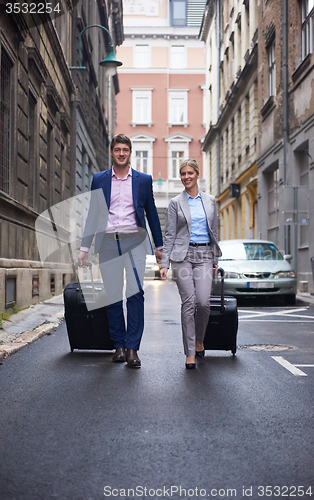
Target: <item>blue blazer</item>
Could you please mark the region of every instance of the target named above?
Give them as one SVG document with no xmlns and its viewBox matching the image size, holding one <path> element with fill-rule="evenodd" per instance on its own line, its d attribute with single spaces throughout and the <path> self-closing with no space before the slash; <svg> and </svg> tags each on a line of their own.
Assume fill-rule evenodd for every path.
<svg viewBox="0 0 314 500">
<path fill-rule="evenodd" d="M 95 234 L 95 253 L 99 252 L 106 229 L 109 212 L 111 193 L 112 167 L 108 170 L 99 172 L 94 174 L 91 186 L 91 196 L 90 205 L 83 236 L 81 246 L 90 248 L 94 236 Z M 142 228 L 146 229 L 145 214 L 152 234 L 154 242 L 156 248 L 163 245 L 162 233 L 156 206 L 154 201 L 152 180 L 151 176 L 132 169 L 132 188 L 133 200 L 135 208 L 137 225 Z"/>
</svg>

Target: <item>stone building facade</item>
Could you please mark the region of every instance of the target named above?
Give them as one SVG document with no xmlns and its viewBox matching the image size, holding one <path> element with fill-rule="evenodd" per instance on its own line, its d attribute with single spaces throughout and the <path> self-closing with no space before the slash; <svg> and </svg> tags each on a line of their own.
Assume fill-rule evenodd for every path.
<svg viewBox="0 0 314 500">
<path fill-rule="evenodd" d="M 269 239 L 275 242 L 284 253 L 292 255 L 292 264 L 298 274 L 298 285 L 300 290 L 313 292 L 313 276 L 312 269 L 314 253 L 313 222 L 314 153 L 313 148 L 314 103 L 313 70 L 314 32 L 313 28 L 314 10 L 313 2 L 293 0 L 244 1 L 242 5 L 234 1 L 207 0 L 200 35 L 206 46 L 208 72 L 206 85 L 208 117 L 207 130 L 203 148 L 205 152 L 205 174 L 208 190 L 212 191 L 219 203 L 221 239 L 248 237 Z"/>
<path fill-rule="evenodd" d="M 43 263 L 40 259 L 35 230 L 36 219 L 41 213 L 79 193 L 90 185 L 88 176 L 96 170 L 102 170 L 108 167 L 108 116 L 115 118 L 115 92 L 118 88 L 117 76 L 112 78 L 117 82 L 111 86 L 112 96 L 110 113 L 108 109 L 108 81 L 98 68 L 99 60 L 103 59 L 108 49 L 108 41 L 100 34 L 84 38 L 83 49 L 84 62 L 88 70 L 75 75 L 69 68 L 77 64 L 79 30 L 91 22 L 109 27 L 112 22 L 114 29 L 113 42 L 122 43 L 123 34 L 122 13 L 122 1 L 95 1 L 92 7 L 87 0 L 72 2 L 60 0 L 61 13 L 46 13 L 41 16 L 7 12 L 6 5 L 1 5 L 0 30 L 0 250 L 0 311 L 11 311 L 15 307 L 20 309 L 59 293 L 73 276 L 72 264 L 54 256 Z M 58 230 L 52 220 L 52 228 Z"/>
<path fill-rule="evenodd" d="M 224 2 L 214 0 L 207 2 L 199 37 L 205 42 L 207 63 L 206 86 L 207 132 L 203 145 L 205 153 L 205 175 L 207 191 L 215 195 L 218 203 L 220 219 L 219 232 L 220 239 L 257 237 L 257 163 L 258 125 L 257 64 L 258 20 L 255 0 L 240 3 L 232 1 Z"/>
<path fill-rule="evenodd" d="M 259 9 L 259 75 L 258 82 L 260 139 L 258 164 L 258 187 L 260 211 L 265 215 L 260 218 L 260 232 L 262 236 L 271 238 L 288 254 L 293 256 L 292 263 L 298 274 L 299 290 L 314 292 L 311 260 L 314 256 L 314 203 L 314 53 L 314 2 L 305 0 L 263 2 L 264 3 Z"/>
</svg>

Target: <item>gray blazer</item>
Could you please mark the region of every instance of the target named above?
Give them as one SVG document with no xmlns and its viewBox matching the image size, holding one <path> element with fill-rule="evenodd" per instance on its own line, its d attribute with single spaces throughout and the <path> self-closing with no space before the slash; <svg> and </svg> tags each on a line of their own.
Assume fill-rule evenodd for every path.
<svg viewBox="0 0 314 500">
<path fill-rule="evenodd" d="M 165 239 L 160 267 L 170 268 L 170 261 L 178 262 L 182 262 L 186 256 L 190 242 L 191 230 L 191 215 L 186 190 L 172 199 L 169 204 L 167 222 L 165 234 Z M 218 242 L 218 218 L 215 197 L 200 191 L 200 193 L 207 219 L 207 223 L 210 240 L 210 245 L 213 252 L 213 264 L 217 264 L 218 258 L 222 254 Z"/>
</svg>

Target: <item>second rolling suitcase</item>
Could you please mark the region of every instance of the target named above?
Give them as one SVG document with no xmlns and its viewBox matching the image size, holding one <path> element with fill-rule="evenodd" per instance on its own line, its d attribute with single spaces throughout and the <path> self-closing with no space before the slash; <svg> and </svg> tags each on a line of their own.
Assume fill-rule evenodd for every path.
<svg viewBox="0 0 314 500">
<path fill-rule="evenodd" d="M 218 271 L 221 273 L 221 296 L 212 296 L 210 300 L 210 316 L 205 335 L 204 344 L 204 350 L 230 350 L 234 356 L 235 355 L 237 347 L 238 315 L 236 298 L 230 296 L 224 297 L 224 270 L 220 267 Z"/>
<path fill-rule="evenodd" d="M 91 281 L 87 282 L 77 282 L 69 283 L 64 290 L 65 319 L 71 351 L 75 349 L 92 350 L 114 350 L 113 342 L 110 337 L 106 307 L 101 306 L 102 301 L 101 296 L 104 291 L 103 283 L 94 283 L 92 275 L 91 264 L 87 263 L 90 269 Z M 86 301 L 91 302 L 93 308 L 88 311 Z"/>
</svg>

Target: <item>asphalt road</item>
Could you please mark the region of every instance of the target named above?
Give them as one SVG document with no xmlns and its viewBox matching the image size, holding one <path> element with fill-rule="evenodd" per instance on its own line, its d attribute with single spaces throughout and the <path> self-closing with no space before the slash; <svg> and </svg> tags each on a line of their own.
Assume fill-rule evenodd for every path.
<svg viewBox="0 0 314 500">
<path fill-rule="evenodd" d="M 291 307 L 244 304 L 239 307 L 240 317 L 237 354 L 234 358 L 230 352 L 210 351 L 193 372 L 186 370 L 181 338 L 179 297 L 174 282 L 151 281 L 145 290 L 146 324 L 141 350 L 142 370 L 132 370 L 111 362 L 111 353 L 70 351 L 64 323 L 54 334 L 42 338 L 5 360 L 0 368 L 1 391 L 0 412 L 1 445 L 0 494 L 2 500 L 95 500 L 103 498 L 270 498 L 311 498 L 314 493 L 314 416 L 313 403 L 314 381 L 314 308 L 301 304 Z"/>
</svg>

